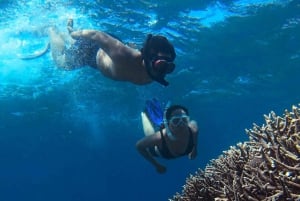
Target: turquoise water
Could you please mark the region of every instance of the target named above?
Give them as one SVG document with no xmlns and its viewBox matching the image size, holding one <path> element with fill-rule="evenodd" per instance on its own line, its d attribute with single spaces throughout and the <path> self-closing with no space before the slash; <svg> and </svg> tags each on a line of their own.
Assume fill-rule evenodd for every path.
<svg viewBox="0 0 300 201">
<path fill-rule="evenodd" d="M 53 201 L 140 200 L 144 201 L 166 200 L 182 187 L 186 177 L 200 168 L 204 168 L 210 159 L 215 158 L 230 146 L 248 139 L 243 129 L 252 127 L 252 123 L 263 124 L 263 115 L 273 110 L 278 114 L 300 102 L 299 85 L 300 63 L 300 1 L 279 0 L 201 1 L 193 0 L 181 1 L 177 0 L 159 1 L 142 0 L 138 1 L 56 1 L 36 0 L 15 2 L 1 0 L 0 5 L 0 121 L 0 200 L 7 201 Z M 46 31 L 49 26 L 56 26 L 62 31 L 66 31 L 65 24 L 69 17 L 74 18 L 75 28 L 93 28 L 112 33 L 127 43 L 133 43 L 140 49 L 147 33 L 163 34 L 167 36 L 175 46 L 177 54 L 175 72 L 167 78 L 170 82 L 170 86 L 166 88 L 156 83 L 146 86 L 138 86 L 128 83 L 112 81 L 106 78 L 92 68 L 84 68 L 73 71 L 63 71 L 56 68 L 49 53 L 34 60 L 20 60 L 15 55 L 31 53 L 44 47 L 48 40 Z M 190 161 L 186 158 L 163 162 L 168 168 L 166 175 L 158 175 L 152 167 L 135 151 L 135 142 L 143 136 L 140 117 L 145 101 L 153 97 L 157 98 L 165 104 L 168 100 L 188 106 L 193 119 L 197 120 L 200 128 L 197 160 Z"/>
</svg>

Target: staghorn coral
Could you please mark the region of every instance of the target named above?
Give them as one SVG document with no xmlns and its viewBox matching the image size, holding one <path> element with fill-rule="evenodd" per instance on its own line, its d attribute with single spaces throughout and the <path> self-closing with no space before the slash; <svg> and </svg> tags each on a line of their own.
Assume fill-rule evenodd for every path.
<svg viewBox="0 0 300 201">
<path fill-rule="evenodd" d="M 212 201 L 240 201 L 244 200 L 255 201 L 261 201 L 282 200 L 286 201 L 293 200 L 300 200 L 300 109 L 294 105 L 291 112 L 286 110 L 282 117 L 278 116 L 273 112 L 268 115 L 264 115 L 266 124 L 261 126 L 254 124 L 252 129 L 245 131 L 249 136 L 249 140 L 243 143 L 239 143 L 234 147 L 230 147 L 229 151 L 224 151 L 222 155 L 217 159 L 211 160 L 204 170 L 199 169 L 195 175 L 191 175 L 186 181 L 181 194 L 177 193 L 170 201 Z"/>
</svg>

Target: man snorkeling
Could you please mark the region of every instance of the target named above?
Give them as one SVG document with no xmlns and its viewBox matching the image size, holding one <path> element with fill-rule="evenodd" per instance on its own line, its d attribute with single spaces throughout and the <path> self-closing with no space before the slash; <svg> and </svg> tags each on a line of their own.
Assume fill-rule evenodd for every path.
<svg viewBox="0 0 300 201">
<path fill-rule="evenodd" d="M 85 66 L 90 66 L 101 71 L 103 75 L 111 79 L 119 81 L 127 81 L 139 85 L 143 85 L 151 83 L 153 80 L 165 86 L 169 84 L 165 79 L 165 76 L 173 72 L 175 68 L 174 62 L 176 55 L 173 45 L 165 37 L 157 35 L 154 36 L 149 33 L 141 51 L 128 47 L 119 40 L 109 34 L 95 30 L 85 30 L 73 31 L 73 20 L 70 19 L 67 26 L 71 39 L 68 40 L 59 33 L 53 28 L 49 29 L 51 52 L 52 50 L 52 56 L 57 66 L 66 69 L 73 69 Z"/>
<path fill-rule="evenodd" d="M 174 105 L 167 107 L 163 113 L 163 123 L 158 132 L 153 127 L 153 122 L 157 122 L 157 119 L 161 118 L 162 112 L 159 112 L 159 108 L 156 99 L 154 99 L 147 103 L 145 111 L 141 113 L 142 117 L 142 120 L 145 137 L 140 140 L 136 143 L 136 147 L 140 154 L 153 165 L 158 173 L 162 173 L 166 172 L 166 167 L 160 164 L 154 157 L 160 157 L 166 159 L 172 159 L 187 155 L 190 159 L 194 159 L 197 155 L 197 145 L 198 129 L 197 122 L 190 119 L 188 109 L 180 105 Z"/>
</svg>

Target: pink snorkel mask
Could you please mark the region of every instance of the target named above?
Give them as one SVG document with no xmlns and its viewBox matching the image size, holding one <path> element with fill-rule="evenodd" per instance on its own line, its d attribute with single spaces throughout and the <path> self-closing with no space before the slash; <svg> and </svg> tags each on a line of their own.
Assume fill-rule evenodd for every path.
<svg viewBox="0 0 300 201">
<path fill-rule="evenodd" d="M 152 69 L 153 67 L 154 71 L 158 72 L 162 74 L 168 74 L 173 72 L 175 68 L 175 64 L 173 63 L 169 57 L 163 56 L 158 56 L 153 59 L 152 60 L 151 65 L 152 63 Z"/>
<path fill-rule="evenodd" d="M 158 35 L 154 36 L 152 34 L 148 34 L 146 41 L 145 41 L 142 50 L 141 48 L 142 57 L 145 63 L 146 69 L 149 76 L 155 81 L 165 86 L 168 86 L 169 84 L 165 79 L 166 74 L 173 72 L 175 68 L 175 64 L 173 62 L 176 57 L 175 49 L 174 48 L 172 44 L 167 40 L 167 38 Z M 164 53 L 168 55 L 169 56 L 158 56 L 159 53 Z"/>
</svg>

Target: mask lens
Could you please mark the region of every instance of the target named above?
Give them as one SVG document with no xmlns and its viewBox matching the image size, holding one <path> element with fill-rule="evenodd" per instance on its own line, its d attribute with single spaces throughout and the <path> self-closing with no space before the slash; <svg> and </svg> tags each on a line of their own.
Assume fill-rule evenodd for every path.
<svg viewBox="0 0 300 201">
<path fill-rule="evenodd" d="M 187 125 L 189 121 L 189 116 L 185 115 L 181 115 L 179 116 L 173 116 L 170 120 L 169 122 L 174 126 L 176 127 L 182 124 Z"/>
<path fill-rule="evenodd" d="M 160 59 L 153 62 L 153 67 L 159 72 L 164 74 L 168 74 L 173 72 L 175 68 L 175 64 L 171 62 L 169 62 L 165 60 Z"/>
</svg>

